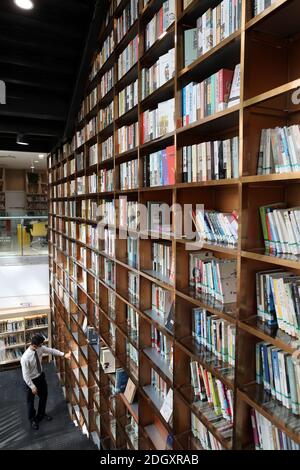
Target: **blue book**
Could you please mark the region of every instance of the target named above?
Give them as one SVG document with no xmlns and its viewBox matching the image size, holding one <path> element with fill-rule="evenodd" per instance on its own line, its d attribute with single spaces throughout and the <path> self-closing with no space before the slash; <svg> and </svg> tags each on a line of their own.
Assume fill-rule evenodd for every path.
<svg viewBox="0 0 300 470">
<path fill-rule="evenodd" d="M 262 354 L 263 374 L 263 382 L 265 390 L 269 391 L 271 390 L 270 379 L 270 374 L 268 360 L 268 349 L 267 349 L 270 344 L 268 343 L 262 343 L 261 350 Z"/>
<path fill-rule="evenodd" d="M 115 390 L 115 394 L 122 393 L 124 392 L 128 381 L 128 375 L 126 371 L 122 368 L 117 368 L 116 371 Z"/>
</svg>

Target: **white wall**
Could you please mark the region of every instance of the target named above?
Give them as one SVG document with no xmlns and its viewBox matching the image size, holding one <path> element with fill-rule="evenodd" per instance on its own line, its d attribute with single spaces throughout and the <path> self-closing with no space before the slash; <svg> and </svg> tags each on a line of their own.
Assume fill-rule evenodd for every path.
<svg viewBox="0 0 300 470">
<path fill-rule="evenodd" d="M 16 266 L 0 266 L 0 308 L 12 308 L 26 306 L 49 306 L 49 285 L 48 270 L 49 268 L 47 264 L 40 264 L 38 265 Z"/>
</svg>

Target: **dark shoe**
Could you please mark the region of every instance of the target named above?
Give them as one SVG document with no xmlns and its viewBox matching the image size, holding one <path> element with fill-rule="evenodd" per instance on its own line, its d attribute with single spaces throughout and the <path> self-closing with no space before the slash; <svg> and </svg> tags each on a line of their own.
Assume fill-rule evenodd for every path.
<svg viewBox="0 0 300 470">
<path fill-rule="evenodd" d="M 39 425 L 37 421 L 38 420 L 32 420 L 31 422 L 31 426 L 34 430 L 38 430 L 39 429 Z"/>
<path fill-rule="evenodd" d="M 53 418 L 49 415 L 47 414 L 43 415 L 45 416 L 39 417 L 38 416 L 38 421 L 42 421 L 43 420 L 48 421 L 52 421 Z"/>
</svg>

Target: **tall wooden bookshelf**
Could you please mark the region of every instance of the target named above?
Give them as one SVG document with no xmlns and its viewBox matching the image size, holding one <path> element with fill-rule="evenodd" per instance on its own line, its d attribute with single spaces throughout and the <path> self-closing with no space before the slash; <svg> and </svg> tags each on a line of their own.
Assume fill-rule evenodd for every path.
<svg viewBox="0 0 300 470">
<path fill-rule="evenodd" d="M 145 27 L 162 5 L 163 0 L 140 1 L 138 18 L 117 45 L 117 19 L 130 1 L 123 0 L 112 4 L 106 23 L 99 35 L 99 52 L 108 36 L 113 33 L 117 46 L 87 85 L 85 96 L 89 94 L 109 69 L 114 67 L 114 85 L 90 111 L 85 97 L 75 131 L 85 133 L 88 122 L 113 100 L 114 104 L 114 119 L 108 126 L 94 135 L 77 144 L 75 137 L 49 156 L 50 209 L 49 238 L 53 343 L 56 347 L 73 352 L 70 364 L 57 358 L 57 366 L 72 416 L 100 447 L 112 449 L 201 449 L 201 444 L 192 434 L 192 412 L 224 449 L 254 449 L 250 412 L 251 408 L 257 411 L 294 441 L 300 445 L 299 419 L 264 391 L 255 381 L 255 345 L 263 340 L 291 354 L 296 348 L 292 337 L 278 330 L 269 330 L 257 320 L 255 273 L 260 270 L 285 268 L 300 274 L 299 260 L 265 254 L 258 207 L 282 200 L 292 207 L 300 204 L 299 173 L 256 175 L 261 129 L 299 123 L 300 106 L 291 102 L 291 94 L 300 87 L 300 73 L 298 55 L 300 2 L 296 0 L 278 0 L 253 18 L 253 1 L 241 1 L 241 28 L 187 67 L 183 67 L 183 31 L 195 26 L 196 18 L 220 2 L 193 0 L 184 11 L 182 0 L 176 0 L 176 20 L 148 50 L 144 50 Z M 80 225 L 94 226 L 98 220 L 82 217 L 81 202 L 89 199 L 99 204 L 103 201 L 114 201 L 118 213 L 120 196 L 127 196 L 128 201 L 161 201 L 170 204 L 204 203 L 207 207 L 221 211 L 236 210 L 239 215 L 239 235 L 237 248 L 204 245 L 217 257 L 237 260 L 237 304 L 219 308 L 208 305 L 189 291 L 189 255 L 184 241 L 171 236 L 169 243 L 172 247 L 175 269 L 175 282 L 170 284 L 151 271 L 151 240 L 139 239 L 137 263 L 134 267 L 128 263 L 126 241 L 117 239 L 115 256 L 106 255 L 101 244 L 96 250 L 83 241 Z M 240 104 L 186 126 L 182 127 L 181 88 L 193 80 L 201 81 L 224 67 L 233 69 L 240 62 Z M 239 178 L 189 183 L 182 183 L 182 146 L 211 140 L 239 136 Z M 226 438 L 208 418 L 206 411 L 194 403 L 191 387 L 190 360 L 196 361 L 234 392 L 234 415 L 232 431 Z M 235 367 L 225 366 L 194 343 L 192 336 L 192 309 L 196 307 L 203 308 L 237 328 Z M 118 128 L 138 121 L 141 128 L 141 112 L 175 96 L 175 131 L 118 154 Z M 149 188 L 143 187 L 143 156 L 172 144 L 176 147 L 176 182 L 173 186 Z M 116 365 L 124 368 L 137 388 L 134 404 L 129 404 L 123 394 L 114 395 L 115 374 L 105 374 L 100 362 L 99 347 L 88 343 L 84 327 L 85 319 L 100 333 L 100 348 L 107 346 L 116 358 Z M 153 65 L 158 58 L 175 45 L 175 76 L 145 99 L 141 100 L 141 76 L 143 67 Z M 171 292 L 174 303 L 174 333 L 170 331 L 151 315 L 151 284 L 159 286 Z M 87 177 L 104 169 L 114 169 L 114 185 L 111 191 L 69 195 L 77 177 Z M 173 391 L 173 417 L 168 423 L 162 416 L 160 399 L 151 388 L 151 369 L 155 370 Z M 155 326 L 165 334 L 173 344 L 174 358 L 173 372 L 151 349 L 151 324 Z M 139 184 L 137 189 L 123 191 L 119 189 L 119 164 L 137 158 L 139 169 Z M 139 39 L 139 54 L 137 63 L 121 78 L 117 80 L 118 56 L 137 34 Z M 139 104 L 119 118 L 118 113 L 118 92 L 137 79 L 139 83 Z M 133 303 L 128 291 L 128 272 L 134 272 L 139 277 L 139 304 Z M 127 307 L 138 313 L 139 338 L 131 336 L 126 320 Z M 101 144 L 110 136 L 114 138 L 114 151 L 110 158 L 102 160 Z M 104 280 L 104 265 L 110 261 L 115 269 L 115 281 L 112 285 Z M 89 166 L 89 148 L 96 144 L 99 152 L 99 163 Z M 138 368 L 132 367 L 127 352 L 130 344 L 138 351 Z M 65 208 L 70 201 L 74 201 L 75 212 L 71 217 Z M 74 162 L 78 154 L 83 154 L 83 166 L 77 168 Z M 97 260 L 98 272 L 91 271 L 92 259 Z M 111 297 L 115 296 L 115 309 L 111 305 Z"/>
<path fill-rule="evenodd" d="M 34 213 L 34 215 L 46 215 L 48 208 L 48 200 L 47 195 L 48 185 L 47 176 L 46 172 L 40 172 L 36 173 L 32 172 L 26 172 L 26 210 L 31 213 Z"/>
</svg>

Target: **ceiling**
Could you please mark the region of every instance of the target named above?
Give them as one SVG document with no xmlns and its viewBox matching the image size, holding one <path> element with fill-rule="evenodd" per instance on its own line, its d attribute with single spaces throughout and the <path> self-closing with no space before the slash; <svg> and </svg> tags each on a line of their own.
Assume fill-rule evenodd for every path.
<svg viewBox="0 0 300 470">
<path fill-rule="evenodd" d="M 26 11 L 17 7 L 12 0 L 0 0 L 0 79 L 6 83 L 7 97 L 6 105 L 0 105 L 0 150 L 20 150 L 20 145 L 16 144 L 17 134 L 24 134 L 30 145 L 26 147 L 26 151 L 33 152 L 49 152 L 63 135 L 79 72 L 91 22 L 95 6 L 95 0 L 33 0 L 35 6 L 33 10 Z"/>
<path fill-rule="evenodd" d="M 25 152 L 13 151 L 0 151 L 0 168 L 2 167 L 10 169 L 23 169 L 30 170 L 33 162 L 36 170 L 47 170 L 47 156 L 44 152 L 44 158 L 42 159 L 39 158 L 40 153 Z"/>
</svg>

